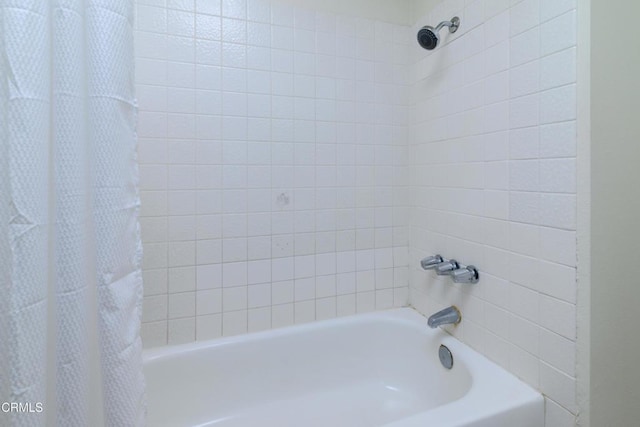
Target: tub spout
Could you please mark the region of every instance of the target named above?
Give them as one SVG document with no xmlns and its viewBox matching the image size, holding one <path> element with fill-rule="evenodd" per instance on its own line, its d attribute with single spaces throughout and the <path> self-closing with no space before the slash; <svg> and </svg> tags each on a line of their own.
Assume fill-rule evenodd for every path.
<svg viewBox="0 0 640 427">
<path fill-rule="evenodd" d="M 432 315 L 428 319 L 428 325 L 432 328 L 436 328 L 443 325 L 450 324 L 458 324 L 461 320 L 461 313 L 456 306 L 450 306 Z"/>
</svg>

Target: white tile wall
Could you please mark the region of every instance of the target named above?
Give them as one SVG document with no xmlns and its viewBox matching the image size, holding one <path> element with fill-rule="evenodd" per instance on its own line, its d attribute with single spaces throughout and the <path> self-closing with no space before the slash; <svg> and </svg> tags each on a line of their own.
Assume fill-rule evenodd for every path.
<svg viewBox="0 0 640 427">
<path fill-rule="evenodd" d="M 145 281 L 144 340 L 147 346 L 186 342 L 265 329 L 411 303 L 425 315 L 453 303 L 461 306 L 465 321 L 450 332 L 539 389 L 547 396 L 547 426 L 574 425 L 575 399 L 576 58 L 575 0 L 445 0 L 412 28 L 297 8 L 266 0 L 182 1 L 137 0 L 136 63 L 140 109 L 139 124 Z M 459 286 L 416 269 L 419 258 L 436 252 L 479 266 L 483 278 L 477 287 Z M 463 21 L 456 35 L 444 34 L 442 46 L 431 53 L 418 48 L 413 37 L 418 26 L 451 18 L 456 13 Z"/>
<path fill-rule="evenodd" d="M 426 315 L 451 304 L 460 306 L 465 321 L 450 332 L 542 391 L 547 398 L 547 425 L 555 427 L 574 425 L 576 408 L 575 381 L 576 297 L 576 27 L 575 0 L 526 0 L 516 1 L 486 0 L 442 1 L 430 15 L 417 20 L 416 27 L 460 16 L 463 24 L 454 36 L 443 33 L 443 45 L 432 53 L 413 47 L 413 72 L 410 150 L 412 205 L 410 219 L 411 304 Z M 480 267 L 482 281 L 476 286 L 458 285 L 416 268 L 421 257 L 437 253 Z"/>
<path fill-rule="evenodd" d="M 146 347 L 212 338 L 408 304 L 408 217 L 407 166 L 411 28 L 379 22 L 306 10 L 264 0 L 137 0 L 136 74 L 139 103 L 139 131 L 145 286 L 143 337 Z"/>
</svg>

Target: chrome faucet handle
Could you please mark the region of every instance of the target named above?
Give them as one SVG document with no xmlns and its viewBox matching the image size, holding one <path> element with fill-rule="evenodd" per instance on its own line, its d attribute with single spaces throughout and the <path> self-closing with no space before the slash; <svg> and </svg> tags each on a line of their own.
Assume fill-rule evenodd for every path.
<svg viewBox="0 0 640 427">
<path fill-rule="evenodd" d="M 436 256 L 430 256 L 423 259 L 420 262 L 422 269 L 427 270 L 434 269 L 445 260 L 439 255 L 434 255 Z"/>
<path fill-rule="evenodd" d="M 469 283 L 473 284 L 479 282 L 479 272 L 475 267 L 470 265 L 453 271 L 451 272 L 452 280 L 456 283 Z"/>
<path fill-rule="evenodd" d="M 453 271 L 458 269 L 459 265 L 457 261 L 453 259 L 449 260 L 447 260 L 437 265 L 435 269 L 438 276 L 439 275 L 451 275 Z"/>
</svg>

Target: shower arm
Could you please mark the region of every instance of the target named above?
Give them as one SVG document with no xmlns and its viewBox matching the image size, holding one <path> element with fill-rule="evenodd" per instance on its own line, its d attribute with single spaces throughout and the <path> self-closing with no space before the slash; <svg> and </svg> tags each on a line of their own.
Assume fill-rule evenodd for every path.
<svg viewBox="0 0 640 427">
<path fill-rule="evenodd" d="M 451 26 L 454 24 L 450 21 L 445 21 L 441 22 L 436 26 L 435 31 L 438 32 L 445 26 L 451 28 Z"/>
<path fill-rule="evenodd" d="M 450 21 L 443 21 L 438 24 L 434 30 L 436 33 L 440 31 L 443 27 L 448 27 L 450 32 L 450 33 L 454 33 L 458 28 L 460 24 L 460 22 L 459 18 L 455 17 Z"/>
</svg>

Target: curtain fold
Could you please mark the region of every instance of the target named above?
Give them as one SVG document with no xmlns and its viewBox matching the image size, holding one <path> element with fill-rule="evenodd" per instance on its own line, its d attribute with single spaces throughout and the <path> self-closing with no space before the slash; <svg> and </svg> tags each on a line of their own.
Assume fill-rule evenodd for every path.
<svg viewBox="0 0 640 427">
<path fill-rule="evenodd" d="M 139 205 L 135 128 L 136 118 L 133 60 L 133 5 L 131 0 L 0 0 L 0 402 L 43 403 L 44 412 L 0 412 L 0 425 L 33 426 L 144 426 L 144 380 L 142 372 L 140 328 L 142 296 L 141 245 L 138 217 Z"/>
</svg>

